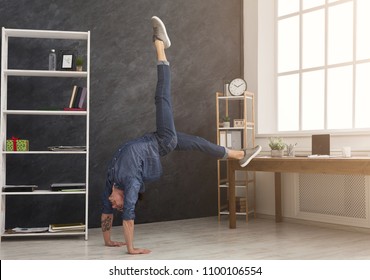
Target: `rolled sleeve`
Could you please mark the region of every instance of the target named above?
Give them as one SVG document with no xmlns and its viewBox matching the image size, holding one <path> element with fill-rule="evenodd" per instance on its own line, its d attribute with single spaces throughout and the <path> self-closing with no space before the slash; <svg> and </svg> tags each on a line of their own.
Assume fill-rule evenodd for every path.
<svg viewBox="0 0 370 280">
<path fill-rule="evenodd" d="M 122 215 L 122 220 L 134 220 L 135 218 L 135 209 L 136 203 L 138 199 L 138 195 L 140 190 L 141 185 L 138 181 L 134 180 L 124 189 L 124 203 Z"/>
</svg>

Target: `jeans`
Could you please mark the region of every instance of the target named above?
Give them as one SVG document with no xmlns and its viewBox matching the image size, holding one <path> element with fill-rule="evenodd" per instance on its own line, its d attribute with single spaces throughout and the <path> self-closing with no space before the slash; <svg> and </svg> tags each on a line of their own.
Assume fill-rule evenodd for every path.
<svg viewBox="0 0 370 280">
<path fill-rule="evenodd" d="M 171 99 L 170 95 L 171 91 L 171 80 L 170 67 L 171 66 L 159 63 L 158 67 L 158 79 L 155 98 L 156 112 L 156 122 L 157 130 L 155 134 L 158 143 L 160 156 L 163 156 L 174 150 L 183 151 L 188 151 L 192 150 L 196 151 L 200 151 L 217 158 L 227 158 L 227 153 L 224 147 L 212 143 L 200 137 L 186 134 L 176 131 L 173 116 Z"/>
</svg>

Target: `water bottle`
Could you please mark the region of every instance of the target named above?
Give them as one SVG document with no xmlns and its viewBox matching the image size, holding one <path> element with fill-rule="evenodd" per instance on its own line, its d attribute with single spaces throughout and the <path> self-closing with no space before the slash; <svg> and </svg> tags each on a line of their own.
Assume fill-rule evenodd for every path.
<svg viewBox="0 0 370 280">
<path fill-rule="evenodd" d="M 56 69 L 56 56 L 55 49 L 51 49 L 50 53 L 49 54 L 49 70 L 51 70 L 55 71 Z"/>
</svg>

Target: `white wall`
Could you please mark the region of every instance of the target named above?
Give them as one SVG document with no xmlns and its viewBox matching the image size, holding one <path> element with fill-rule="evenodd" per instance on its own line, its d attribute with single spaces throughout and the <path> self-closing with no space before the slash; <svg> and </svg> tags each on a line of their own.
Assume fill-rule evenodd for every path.
<svg viewBox="0 0 370 280">
<path fill-rule="evenodd" d="M 263 147 L 263 153 L 269 153 L 268 138 L 278 134 L 276 131 L 276 117 L 275 80 L 274 76 L 275 62 L 275 54 L 274 47 L 275 43 L 274 12 L 274 0 L 244 0 L 244 67 L 245 79 L 248 84 L 248 89 L 256 94 L 256 116 L 257 126 L 256 143 Z M 370 156 L 370 131 L 363 131 L 354 134 L 350 132 L 335 133 L 331 133 L 331 153 L 340 155 L 343 146 L 351 146 L 352 150 L 352 155 L 365 156 Z M 257 213 L 274 215 L 274 199 L 273 174 L 267 173 L 259 172 L 257 178 Z M 306 154 L 311 154 L 311 135 L 316 132 L 301 133 L 279 134 L 289 144 L 298 143 L 297 148 L 297 153 Z M 292 174 L 284 174 L 283 179 L 283 216 L 292 217 L 294 208 Z"/>
<path fill-rule="evenodd" d="M 245 79 L 248 83 L 248 90 L 257 94 L 256 103 L 256 107 L 257 133 L 269 133 L 276 130 L 276 124 L 274 121 L 277 115 L 276 108 L 276 101 L 274 91 L 275 86 L 274 81 L 275 58 L 274 51 L 275 40 L 274 33 L 274 0 L 244 0 L 244 53 L 245 57 L 244 66 Z"/>
</svg>

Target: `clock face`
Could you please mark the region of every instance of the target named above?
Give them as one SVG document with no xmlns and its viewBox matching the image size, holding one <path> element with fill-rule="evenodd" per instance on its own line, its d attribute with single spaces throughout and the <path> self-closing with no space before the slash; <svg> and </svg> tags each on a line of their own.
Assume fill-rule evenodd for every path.
<svg viewBox="0 0 370 280">
<path fill-rule="evenodd" d="M 229 91 L 232 95 L 237 96 L 243 95 L 244 93 L 247 89 L 247 84 L 244 79 L 239 78 L 235 78 L 237 79 L 232 80 L 229 85 Z"/>
</svg>

